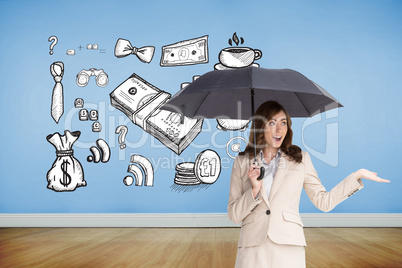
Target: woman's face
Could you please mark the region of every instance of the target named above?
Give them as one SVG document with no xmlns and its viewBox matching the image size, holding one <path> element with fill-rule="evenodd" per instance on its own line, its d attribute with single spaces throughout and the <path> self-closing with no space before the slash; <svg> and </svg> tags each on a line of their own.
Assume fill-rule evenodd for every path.
<svg viewBox="0 0 402 268">
<path fill-rule="evenodd" d="M 275 115 L 266 123 L 264 131 L 264 137 L 268 148 L 277 149 L 279 149 L 286 135 L 288 130 L 286 116 L 284 112 L 280 111 L 279 113 Z"/>
</svg>

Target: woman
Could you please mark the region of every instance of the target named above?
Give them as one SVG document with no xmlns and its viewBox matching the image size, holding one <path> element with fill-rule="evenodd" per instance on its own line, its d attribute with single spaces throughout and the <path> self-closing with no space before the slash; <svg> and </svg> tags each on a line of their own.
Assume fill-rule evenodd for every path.
<svg viewBox="0 0 402 268">
<path fill-rule="evenodd" d="M 299 204 L 301 192 L 303 187 L 314 205 L 321 210 L 326 212 L 331 210 L 338 204 L 359 190 L 363 187 L 362 178 L 380 182 L 390 182 L 378 177 L 376 173 L 361 169 L 349 175 L 329 192 L 325 190 L 319 179 L 307 152 L 302 152 L 298 146 L 292 145 L 292 137 L 291 120 L 285 109 L 278 103 L 274 101 L 264 102 L 257 110 L 255 119 L 250 134 L 248 146 L 234 161 L 231 178 L 228 208 L 228 215 L 231 221 L 237 224 L 241 223 L 241 230 L 238 245 L 236 267 L 250 267 L 254 268 L 269 267 L 305 267 L 305 253 L 304 248 L 306 244 L 299 212 Z M 265 171 L 261 180 L 256 179 L 260 176 L 260 164 L 264 167 Z M 254 155 L 255 145 L 258 153 L 257 160 L 259 164 L 255 163 Z M 254 130 L 256 134 L 256 140 L 254 140 Z"/>
</svg>

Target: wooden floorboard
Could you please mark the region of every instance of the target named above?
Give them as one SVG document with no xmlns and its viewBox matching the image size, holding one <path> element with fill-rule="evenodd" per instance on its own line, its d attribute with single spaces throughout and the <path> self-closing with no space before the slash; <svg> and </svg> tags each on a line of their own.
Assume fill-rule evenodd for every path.
<svg viewBox="0 0 402 268">
<path fill-rule="evenodd" d="M 197 267 L 218 268 L 234 267 L 236 256 L 239 228 L 0 228 L 0 267 L 140 267 L 169 267 L 180 268 Z M 305 228 L 305 232 L 307 243 L 306 253 L 307 267 L 402 267 L 402 228 Z"/>
</svg>

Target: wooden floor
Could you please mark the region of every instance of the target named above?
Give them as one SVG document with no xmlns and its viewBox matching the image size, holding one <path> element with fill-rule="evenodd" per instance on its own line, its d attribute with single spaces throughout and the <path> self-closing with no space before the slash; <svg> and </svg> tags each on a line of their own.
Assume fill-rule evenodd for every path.
<svg viewBox="0 0 402 268">
<path fill-rule="evenodd" d="M 239 228 L 0 228 L 0 267 L 136 267 L 184 267 L 188 268 L 197 267 L 217 267 L 221 268 L 234 267 L 239 233 Z M 307 267 L 402 267 L 402 228 L 305 228 L 305 232 L 308 246 L 306 250 Z"/>
</svg>

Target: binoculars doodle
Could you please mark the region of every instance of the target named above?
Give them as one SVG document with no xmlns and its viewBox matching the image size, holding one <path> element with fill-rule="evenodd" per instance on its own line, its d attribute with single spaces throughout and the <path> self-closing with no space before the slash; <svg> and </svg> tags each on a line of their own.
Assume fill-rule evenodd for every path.
<svg viewBox="0 0 402 268">
<path fill-rule="evenodd" d="M 91 76 L 95 76 L 96 82 L 96 83 L 99 87 L 103 87 L 107 86 L 108 82 L 108 76 L 103 70 L 103 69 L 98 70 L 94 68 L 92 68 L 88 70 L 83 69 L 77 74 L 77 78 L 76 81 L 78 86 L 83 87 L 87 85 L 89 81 Z"/>
</svg>

